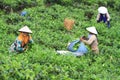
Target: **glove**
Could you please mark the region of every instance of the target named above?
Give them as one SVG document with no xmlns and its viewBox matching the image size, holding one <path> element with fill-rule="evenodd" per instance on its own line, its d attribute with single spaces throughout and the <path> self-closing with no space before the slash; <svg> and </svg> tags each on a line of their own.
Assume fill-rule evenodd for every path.
<svg viewBox="0 0 120 80">
<path fill-rule="evenodd" d="M 111 20 L 109 19 L 108 17 L 107 21 Z"/>
</svg>

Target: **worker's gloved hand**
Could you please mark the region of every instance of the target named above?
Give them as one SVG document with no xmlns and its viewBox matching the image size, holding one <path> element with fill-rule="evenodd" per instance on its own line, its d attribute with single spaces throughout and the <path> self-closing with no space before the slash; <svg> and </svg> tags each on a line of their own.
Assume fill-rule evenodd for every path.
<svg viewBox="0 0 120 80">
<path fill-rule="evenodd" d="M 83 36 L 82 39 L 87 40 L 89 39 L 85 36 Z"/>
<path fill-rule="evenodd" d="M 110 21 L 110 19 L 107 19 L 107 21 Z"/>
<path fill-rule="evenodd" d="M 97 24 L 98 23 L 101 21 L 97 20 Z"/>
</svg>

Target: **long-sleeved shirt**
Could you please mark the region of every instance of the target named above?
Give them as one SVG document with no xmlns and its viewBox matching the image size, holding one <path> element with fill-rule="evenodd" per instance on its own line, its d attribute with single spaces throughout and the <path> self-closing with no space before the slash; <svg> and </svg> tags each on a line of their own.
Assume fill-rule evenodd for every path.
<svg viewBox="0 0 120 80">
<path fill-rule="evenodd" d="M 16 39 L 14 43 L 12 44 L 10 48 L 10 52 L 16 51 L 19 52 L 23 52 L 25 49 L 27 44 L 29 43 L 33 43 L 32 37 L 30 35 L 26 36 L 23 36 L 23 34 L 20 34 Z"/>
<path fill-rule="evenodd" d="M 28 41 L 25 45 L 24 43 L 24 41 L 20 40 L 17 38 L 16 41 L 16 46 L 15 50 L 19 52 L 21 52 L 25 50 L 27 44 L 29 43 L 33 43 L 32 37 L 29 41 L 28 39 Z M 24 45 L 22 45 L 23 43 Z"/>
<path fill-rule="evenodd" d="M 93 34 L 92 36 L 91 34 L 88 40 L 83 40 L 82 42 L 86 43 L 86 44 L 90 45 L 92 50 L 98 53 L 99 51 L 98 52 L 99 48 L 98 50 L 98 44 L 97 37 Z"/>
</svg>

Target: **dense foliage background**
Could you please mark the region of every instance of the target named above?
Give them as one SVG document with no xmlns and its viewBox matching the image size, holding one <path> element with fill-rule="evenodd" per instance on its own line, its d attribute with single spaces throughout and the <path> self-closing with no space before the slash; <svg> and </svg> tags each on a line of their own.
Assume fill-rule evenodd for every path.
<svg viewBox="0 0 120 80">
<path fill-rule="evenodd" d="M 120 5 L 119 0 L 2 0 L 0 3 L 0 46 L 0 79 L 3 80 L 119 80 L 120 78 L 120 40 L 119 42 L 120 36 L 120 22 L 119 24 L 120 16 Z M 99 34 L 98 36 L 100 53 L 97 55 L 93 54 L 90 50 L 86 55 L 80 57 L 76 57 L 71 55 L 67 56 L 63 55 L 58 55 L 56 54 L 56 50 L 66 50 L 67 44 L 69 42 L 78 39 L 80 36 L 87 35 L 87 30 L 86 32 L 85 28 L 91 26 L 95 26 L 97 29 Z M 27 25 L 33 32 L 32 36 L 34 40 L 34 44 L 30 50 L 28 50 L 21 54 L 9 53 L 8 49 L 10 46 L 14 41 L 19 33 L 18 30 L 19 29 L 25 25 Z M 106 24 L 100 23 L 96 23 L 97 9 L 100 6 L 105 6 L 107 7 L 111 17 L 111 28 L 107 28 Z M 75 24 L 72 30 L 71 31 L 67 31 L 64 27 L 63 22 L 65 18 L 69 18 L 75 20 Z M 26 11 L 27 15 L 23 16 L 19 15 L 22 11 Z"/>
</svg>

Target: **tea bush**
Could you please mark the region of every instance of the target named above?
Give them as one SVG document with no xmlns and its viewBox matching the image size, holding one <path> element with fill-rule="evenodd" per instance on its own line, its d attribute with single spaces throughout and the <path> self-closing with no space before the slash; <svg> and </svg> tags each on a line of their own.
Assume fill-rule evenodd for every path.
<svg viewBox="0 0 120 80">
<path fill-rule="evenodd" d="M 37 6 L 37 4 L 36 0 L 32 1 L 30 0 L 23 1 L 25 0 L 11 0 L 13 1 L 7 0 L 2 0 L 4 1 L 0 1 L 0 9 L 4 10 L 7 14 L 8 13 L 15 11 L 19 11 L 25 8 Z"/>
<path fill-rule="evenodd" d="M 17 10 L 9 13 L 10 14 L 5 14 L 4 8 L 0 10 L 0 29 L 0 46 L 0 79 L 3 80 L 119 80 L 120 78 L 120 56 L 120 52 L 119 47 L 120 49 L 120 44 L 119 40 L 120 38 L 119 31 L 120 33 L 120 28 L 119 19 L 120 19 L 118 10 L 119 6 L 118 0 L 114 1 L 108 0 L 105 1 L 101 0 L 75 0 L 73 3 L 73 0 L 44 0 L 46 1 L 52 2 L 52 6 L 51 4 L 45 4 L 43 0 L 26 0 L 27 4 L 23 6 L 27 6 L 25 7 L 20 10 L 15 6 L 19 6 L 19 2 L 23 2 L 18 0 L 7 1 L 9 0 L 4 1 L 0 3 L 0 4 L 4 2 L 5 5 L 9 5 L 13 6 L 11 7 L 16 9 Z M 90 51 L 86 54 L 80 57 L 76 57 L 71 54 L 67 55 L 60 55 L 56 54 L 56 50 L 66 50 L 67 44 L 72 41 L 75 40 L 84 35 L 87 36 L 87 32 L 88 33 L 85 29 L 90 26 L 95 26 L 98 31 L 98 37 L 100 53 L 97 55 L 94 54 Z M 25 25 L 27 25 L 33 32 L 32 36 L 34 41 L 34 43 L 31 48 L 27 50 L 23 53 L 18 54 L 14 53 L 9 53 L 8 49 L 10 46 L 14 41 L 18 35 L 19 34 L 18 29 L 19 29 Z M 97 9 L 101 4 L 103 4 L 108 7 L 112 21 L 111 19 L 111 28 L 108 29 L 106 24 L 102 23 L 97 23 L 96 21 Z M 69 18 L 74 20 L 75 22 L 73 29 L 69 31 L 64 28 L 64 24 L 63 23 L 65 18 Z M 21 16 L 20 13 L 21 11 L 25 11 L 27 12 L 26 16 Z M 32 1 L 38 4 L 33 7 L 27 5 L 31 5 Z M 112 5 L 112 3 L 116 4 L 118 5 Z"/>
</svg>

